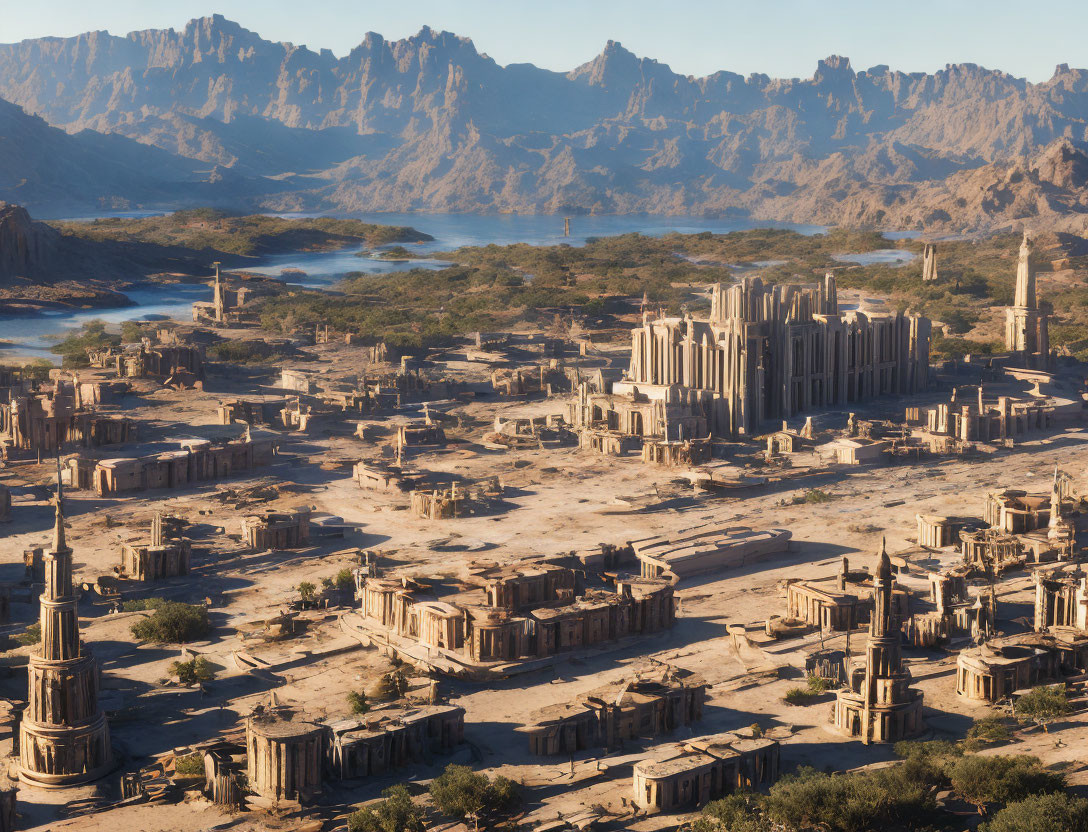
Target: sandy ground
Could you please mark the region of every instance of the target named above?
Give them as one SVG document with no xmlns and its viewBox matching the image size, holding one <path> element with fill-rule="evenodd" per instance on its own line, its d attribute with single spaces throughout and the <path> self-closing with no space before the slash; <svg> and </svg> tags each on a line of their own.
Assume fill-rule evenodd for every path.
<svg viewBox="0 0 1088 832">
<path fill-rule="evenodd" d="M 509 775 L 529 785 L 529 816 L 537 821 L 596 805 L 623 813 L 633 762 L 651 752 L 654 744 L 632 745 L 604 758 L 531 758 L 518 728 L 532 712 L 622 677 L 652 659 L 697 672 L 711 685 L 704 719 L 690 731 L 660 738 L 661 743 L 758 724 L 782 737 L 783 768 L 805 765 L 846 769 L 890 758 L 891 750 L 844 740 L 827 727 L 831 694 L 808 706 L 786 706 L 781 697 L 802 678 L 805 655 L 819 645 L 816 635 L 769 645 L 766 657 L 784 668 L 777 679 L 749 677 L 725 634 L 727 623 L 756 623 L 785 610 L 778 584 L 784 579 L 830 576 L 845 553 L 855 568 L 873 566 L 884 535 L 892 553 L 910 548 L 918 512 L 981 516 L 985 492 L 1004 485 L 1047 492 L 1055 463 L 1079 479 L 1088 460 L 1088 433 L 1075 428 L 1040 436 L 997 455 L 829 473 L 813 483 L 834 499 L 785 506 L 801 489 L 758 488 L 725 496 L 694 497 L 669 470 L 645 467 L 635 458 L 603 458 L 573 448 L 500 452 L 478 444 L 494 418 L 566 412 L 566 398 L 506 400 L 489 395 L 462 406 L 448 448 L 412 456 L 411 463 L 422 470 L 469 478 L 498 475 L 507 489 L 501 508 L 491 515 L 428 523 L 410 516 L 402 497 L 362 492 L 351 479 L 351 463 L 378 455 L 379 446 L 356 439 L 352 420 L 322 418 L 308 435 L 283 433 L 275 465 L 227 482 L 106 499 L 75 491 L 67 499 L 77 580 L 90 582 L 117 566 L 122 541 L 146 538 L 153 510 L 176 512 L 190 519 L 196 548 L 192 576 L 126 590 L 126 597 L 157 595 L 210 604 L 215 630 L 208 642 L 181 647 L 135 644 L 128 628 L 139 613 L 111 614 L 87 592 L 81 605 L 84 638 L 103 665 L 103 704 L 126 769 L 147 764 L 154 756 L 237 729 L 253 706 L 275 697 L 320 717 L 346 713 L 345 696 L 390 668 L 389 659 L 370 648 L 323 655 L 344 640 L 333 613 L 315 616 L 302 634 L 274 645 L 245 640 L 244 648 L 270 662 L 291 661 L 286 669 L 257 674 L 241 669 L 232 658 L 246 633 L 297 598 L 297 586 L 354 565 L 345 548 L 380 549 L 383 565 L 394 574 L 450 574 L 469 561 L 505 563 L 721 521 L 788 528 L 794 536 L 789 552 L 753 565 L 682 582 L 680 619 L 674 630 L 618 650 L 492 684 L 444 683 L 444 691 L 466 710 L 466 748 L 453 758 Z M 131 806 L 77 819 L 59 820 L 58 805 L 89 794 L 117 797 L 116 773 L 95 787 L 55 794 L 22 787 L 19 797 L 23 829 L 164 830 L 291 828 L 292 820 L 272 821 L 251 815 L 228 817 L 197 796 L 175 806 Z M 226 396 L 269 393 L 270 376 L 249 372 L 211 376 L 204 392 L 159 390 L 145 382 L 119 405 L 142 424 L 139 447 L 100 449 L 105 455 L 134 455 L 187 437 L 237 435 L 239 428 L 216 425 L 215 407 Z M 254 509 L 214 495 L 264 483 L 279 485 L 280 498 L 255 507 L 304 505 L 342 517 L 355 527 L 343 539 L 321 540 L 301 552 L 247 554 L 240 545 L 240 518 Z M 53 515 L 46 499 L 51 466 L 15 462 L 0 470 L 0 480 L 13 490 L 12 522 L 2 529 L 0 580 L 21 582 L 23 548 L 47 543 Z M 988 712 L 955 696 L 954 653 L 906 651 L 908 662 L 923 691 L 931 736 L 961 737 L 974 716 Z M 330 784 L 323 816 L 375 796 L 393 781 L 425 781 L 441 769 L 419 765 L 364 783 Z M 1015 745 L 1049 760 L 1075 759 L 1074 749 L 1088 734 L 1088 720 L 1078 716 L 1061 732 L 1067 746 L 1055 749 L 1053 735 L 1025 734 Z M 169 682 L 168 664 L 192 653 L 206 655 L 219 669 L 204 695 Z M 323 345 L 305 365 L 334 377 L 361 371 L 360 350 Z M 1014 574 L 1000 586 L 1002 624 L 1030 614 L 1033 591 L 1024 574 Z M 37 616 L 36 590 L 16 588 L 9 632 L 19 632 Z M 17 667 L 26 647 L 9 651 L 0 694 L 25 700 L 25 675 Z M 680 494 L 663 508 L 615 514 L 614 497 Z M 616 820 L 619 829 L 674 829 L 684 816 Z M 475 381 L 485 378 L 487 368 L 453 358 L 444 369 Z M 877 404 L 862 415 L 902 415 L 903 400 Z M 925 587 L 920 568 L 902 579 L 912 589 Z M 817 424 L 838 427 L 846 421 L 842 413 L 822 416 Z M 956 558 L 950 554 L 914 564 L 931 569 Z M 820 465 L 819 459 L 802 453 L 793 465 Z M 744 463 L 753 448 L 737 446 L 737 462 Z"/>
</svg>

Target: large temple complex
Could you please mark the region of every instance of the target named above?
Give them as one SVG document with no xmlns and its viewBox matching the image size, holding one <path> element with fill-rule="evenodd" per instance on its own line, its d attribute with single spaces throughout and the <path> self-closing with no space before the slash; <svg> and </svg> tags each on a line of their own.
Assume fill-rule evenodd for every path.
<svg viewBox="0 0 1088 832">
<path fill-rule="evenodd" d="M 764 423 L 823 408 L 845 408 L 878 396 L 914 394 L 926 389 L 928 377 L 930 321 L 922 316 L 896 312 L 878 314 L 840 309 L 834 274 L 829 272 L 821 283 L 765 285 L 758 277 L 743 277 L 736 285 L 712 287 L 710 318 L 678 317 L 648 318 L 632 334 L 631 358 L 626 377 L 613 385 L 611 397 L 593 397 L 581 419 L 585 425 L 602 425 L 640 435 L 661 435 L 668 439 L 685 439 L 708 434 L 725 437 L 756 434 Z"/>
</svg>

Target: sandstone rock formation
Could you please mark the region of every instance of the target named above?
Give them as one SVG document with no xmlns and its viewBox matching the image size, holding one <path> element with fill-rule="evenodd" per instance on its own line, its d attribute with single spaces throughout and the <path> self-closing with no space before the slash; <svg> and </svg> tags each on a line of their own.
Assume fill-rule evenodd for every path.
<svg viewBox="0 0 1088 832">
<path fill-rule="evenodd" d="M 896 72 L 883 65 L 856 72 L 845 57 L 830 56 L 805 80 L 720 72 L 701 78 L 682 76 L 611 41 L 595 59 L 564 74 L 524 64 L 500 66 L 462 37 L 425 28 L 412 38 L 391 42 L 372 32 L 346 56 L 264 39 L 219 15 L 192 21 L 184 29 L 135 32 L 123 37 L 102 32 L 0 45 L 0 95 L 67 131 L 93 130 L 132 138 L 200 163 L 201 195 L 229 193 L 253 206 L 282 209 L 741 212 L 782 219 L 953 229 L 1012 224 L 1031 216 L 1079 214 L 1086 170 L 1080 144 L 1088 138 L 1088 72 L 1061 66 L 1041 85 L 969 64 L 951 65 L 933 74 Z M 174 182 L 166 189 L 192 196 L 193 191 Z"/>
<path fill-rule="evenodd" d="M 36 280 L 47 274 L 56 260 L 60 235 L 53 229 L 41 223 L 33 222 L 25 209 L 20 206 L 0 202 L 0 285 L 22 278 Z"/>
</svg>

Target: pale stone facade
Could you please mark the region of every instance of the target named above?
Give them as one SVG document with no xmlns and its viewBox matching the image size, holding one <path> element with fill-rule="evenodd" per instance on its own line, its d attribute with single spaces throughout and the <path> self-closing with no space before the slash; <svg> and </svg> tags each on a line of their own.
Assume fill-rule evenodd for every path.
<svg viewBox="0 0 1088 832">
<path fill-rule="evenodd" d="M 247 774 L 250 788 L 258 795 L 276 802 L 288 800 L 309 800 L 318 794 L 321 789 L 326 742 L 325 728 L 317 723 L 291 719 L 279 714 L 250 716 L 246 723 Z"/>
<path fill-rule="evenodd" d="M 838 692 L 832 716 L 834 727 L 844 735 L 860 738 L 864 743 L 877 742 L 893 743 L 922 731 L 922 693 L 910 686 L 910 674 L 902 666 L 900 628 L 892 601 L 893 582 L 891 563 L 886 551 L 882 550 L 873 585 L 873 609 L 870 619 L 869 636 L 865 657 L 850 667 L 847 680 L 848 686 Z"/>
<path fill-rule="evenodd" d="M 28 784 L 46 788 L 61 788 L 97 780 L 108 771 L 112 758 L 109 728 L 103 711 L 98 708 L 99 670 L 93 657 L 80 641 L 78 621 L 78 598 L 74 591 L 72 577 L 72 551 L 65 543 L 62 497 L 58 492 L 53 547 L 44 556 L 45 590 L 41 597 L 41 644 L 28 658 L 28 703 L 20 724 L 19 777 Z"/>
<path fill-rule="evenodd" d="M 779 775 L 779 742 L 766 738 L 741 738 L 731 734 L 721 734 L 678 743 L 676 755 L 663 760 L 645 760 L 635 764 L 633 774 L 633 802 L 642 809 L 666 812 L 691 811 L 713 800 L 738 791 L 755 791 L 774 783 Z"/>
<path fill-rule="evenodd" d="M 930 320 L 917 315 L 840 312 L 834 275 L 829 273 L 821 284 L 765 285 L 759 278 L 747 277 L 731 287 L 715 286 L 709 319 L 670 317 L 648 320 L 632 333 L 631 361 L 626 380 L 612 385 L 614 397 L 653 402 L 676 399 L 675 389 L 685 392 L 685 406 L 697 405 L 712 435 L 727 436 L 757 433 L 763 421 L 787 419 L 798 413 L 819 408 L 838 407 L 879 396 L 917 393 L 927 386 Z M 662 436 L 660 428 L 644 419 L 641 425 L 628 426 L 629 432 Z M 688 432 L 681 437 L 670 424 L 666 438 L 690 438 L 705 434 Z"/>
<path fill-rule="evenodd" d="M 1025 367 L 1040 370 L 1050 370 L 1051 358 L 1049 342 L 1048 315 L 1038 309 L 1036 281 L 1032 259 L 1034 244 L 1025 230 L 1019 253 L 1013 306 L 1006 309 L 1006 349 Z"/>
</svg>

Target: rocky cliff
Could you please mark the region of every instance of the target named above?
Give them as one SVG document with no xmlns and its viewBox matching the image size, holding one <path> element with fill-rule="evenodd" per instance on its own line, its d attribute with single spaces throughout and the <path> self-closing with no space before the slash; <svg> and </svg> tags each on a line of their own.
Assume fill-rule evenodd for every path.
<svg viewBox="0 0 1088 832">
<path fill-rule="evenodd" d="M 60 235 L 53 229 L 41 223 L 33 222 L 25 209 L 20 206 L 0 202 L 0 285 L 23 279 L 29 281 L 37 281 L 50 272 L 58 253 Z"/>
<path fill-rule="evenodd" d="M 191 21 L 183 30 L 148 30 L 121 37 L 102 32 L 0 45 L 0 95 L 68 132 L 90 130 L 136 140 L 201 165 L 214 185 L 234 175 L 235 195 L 264 207 L 368 210 L 727 211 L 828 222 L 906 222 L 953 228 L 1016 223 L 1026 215 L 1077 214 L 1085 173 L 1079 162 L 1052 171 L 1043 149 L 1074 155 L 1088 138 L 1088 71 L 1059 66 L 1051 80 L 1039 85 L 973 65 L 953 65 L 933 74 L 896 72 L 883 65 L 856 72 L 845 57 L 826 58 L 809 79 L 783 79 L 721 72 L 702 78 L 682 76 L 611 41 L 595 59 L 565 74 L 521 64 L 501 67 L 462 37 L 425 28 L 414 37 L 392 42 L 372 33 L 344 57 L 287 43 L 273 43 L 220 16 Z M 993 199 L 976 198 L 975 187 L 993 193 Z"/>
</svg>

